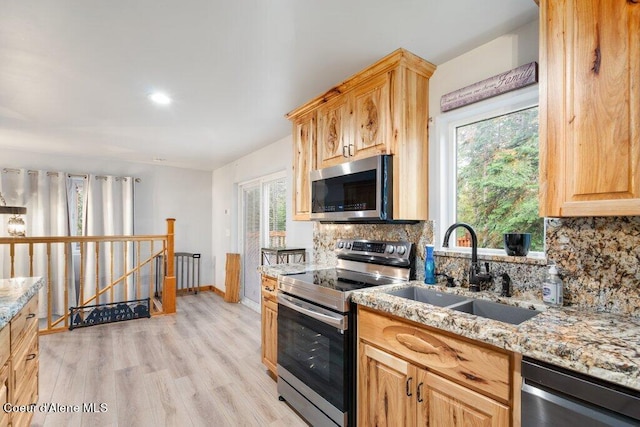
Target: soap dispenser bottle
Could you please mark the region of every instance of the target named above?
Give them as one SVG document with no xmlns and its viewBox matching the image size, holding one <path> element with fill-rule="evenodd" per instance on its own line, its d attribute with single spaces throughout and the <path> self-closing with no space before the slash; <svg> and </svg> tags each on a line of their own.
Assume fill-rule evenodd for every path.
<svg viewBox="0 0 640 427">
<path fill-rule="evenodd" d="M 424 283 L 427 284 L 432 284 L 430 285 L 436 284 L 435 261 L 434 258 L 434 245 L 425 245 L 425 278 Z"/>
<path fill-rule="evenodd" d="M 563 283 L 560 277 L 559 277 L 557 269 L 555 265 L 550 265 L 547 275 L 543 283 L 543 302 L 550 305 L 559 306 L 563 306 Z"/>
</svg>

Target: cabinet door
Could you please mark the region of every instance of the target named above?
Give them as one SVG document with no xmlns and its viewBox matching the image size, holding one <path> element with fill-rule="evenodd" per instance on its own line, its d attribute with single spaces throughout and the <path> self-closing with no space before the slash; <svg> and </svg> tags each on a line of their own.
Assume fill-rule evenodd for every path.
<svg viewBox="0 0 640 427">
<path fill-rule="evenodd" d="M 406 361 L 361 341 L 359 347 L 358 400 L 358 425 L 365 426 L 412 426 L 415 422 L 415 396 L 416 368 Z"/>
<path fill-rule="evenodd" d="M 275 375 L 277 375 L 277 303 L 263 295 L 262 302 L 262 363 Z"/>
<path fill-rule="evenodd" d="M 540 214 L 545 216 L 639 215 L 640 211 L 640 6 L 636 1 L 569 0 L 560 1 L 542 0 L 541 7 L 540 80 L 541 84 L 540 137 L 541 185 Z"/>
<path fill-rule="evenodd" d="M 354 147 L 350 147 L 353 158 L 361 158 L 390 153 L 390 147 L 391 139 L 389 130 L 391 113 L 389 73 L 383 73 L 354 90 L 353 96 L 354 108 L 354 128 L 355 132 Z"/>
<path fill-rule="evenodd" d="M 315 135 L 316 129 L 315 114 L 313 113 L 301 117 L 293 123 L 293 143 L 294 147 L 293 160 L 293 217 L 294 220 L 309 220 L 311 201 L 311 194 L 310 171 L 315 168 L 314 161 Z"/>
<path fill-rule="evenodd" d="M 457 384 L 424 370 L 418 370 L 416 394 L 417 402 L 417 426 L 484 426 L 488 427 L 509 426 L 509 408 L 489 398 L 474 392 Z"/>
<path fill-rule="evenodd" d="M 349 94 L 344 94 L 318 108 L 317 164 L 318 168 L 322 168 L 342 163 L 348 161 L 350 145 L 353 154 L 351 115 L 351 104 Z"/>
<path fill-rule="evenodd" d="M 9 389 L 10 383 L 9 379 L 10 367 L 10 362 L 6 362 L 5 365 L 0 367 L 0 405 L 4 406 L 9 403 L 11 403 L 9 399 Z M 10 413 L 0 409 L 0 427 L 6 427 L 9 423 Z"/>
</svg>

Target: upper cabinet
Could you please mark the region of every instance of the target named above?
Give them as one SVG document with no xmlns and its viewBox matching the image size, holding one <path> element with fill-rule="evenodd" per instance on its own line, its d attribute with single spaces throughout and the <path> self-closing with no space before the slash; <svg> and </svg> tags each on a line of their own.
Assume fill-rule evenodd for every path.
<svg viewBox="0 0 640 427">
<path fill-rule="evenodd" d="M 322 168 L 343 162 L 353 145 L 352 141 L 351 108 L 348 97 L 339 97 L 319 107 L 317 113 L 318 117 L 317 160 L 317 167 Z"/>
<path fill-rule="evenodd" d="M 392 145 L 392 136 L 390 132 L 391 112 L 390 92 L 392 76 L 395 76 L 396 70 L 392 70 L 372 79 L 353 91 L 354 132 L 353 151 L 348 152 L 351 156 L 359 158 L 374 156 L 380 154 L 393 154 Z"/>
<path fill-rule="evenodd" d="M 399 49 L 369 67 L 346 80 L 325 93 L 286 115 L 294 124 L 294 183 L 299 186 L 294 191 L 294 219 L 309 219 L 310 203 L 310 184 L 308 175 L 310 171 L 381 154 L 393 154 L 393 219 L 398 220 L 426 220 L 428 216 L 428 97 L 429 79 L 435 70 L 435 66 L 403 49 Z M 302 117 L 315 117 L 316 132 L 310 132 L 311 138 L 309 151 L 314 157 L 306 170 L 300 166 L 299 152 L 302 141 L 299 126 Z M 303 190 L 300 185 L 306 186 Z"/>
<path fill-rule="evenodd" d="M 578 0 L 540 0 L 541 17 L 540 74 L 540 215 L 545 216 L 587 216 L 640 215 L 640 3 L 634 0 L 620 1 Z"/>
<path fill-rule="evenodd" d="M 315 146 L 316 116 L 314 111 L 294 119 L 293 126 L 293 192 L 293 220 L 309 220 L 311 202 L 310 185 L 310 179 L 309 172 L 315 168 Z"/>
</svg>

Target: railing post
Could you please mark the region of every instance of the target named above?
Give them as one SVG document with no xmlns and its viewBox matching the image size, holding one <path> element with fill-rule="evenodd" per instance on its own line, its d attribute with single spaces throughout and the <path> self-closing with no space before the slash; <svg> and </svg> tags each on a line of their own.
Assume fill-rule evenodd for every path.
<svg viewBox="0 0 640 427">
<path fill-rule="evenodd" d="M 175 218 L 167 218 L 167 249 L 166 253 L 167 261 L 166 263 L 167 267 L 162 296 L 162 301 L 163 311 L 165 314 L 176 313 L 176 284 L 174 260 L 174 230 Z"/>
</svg>

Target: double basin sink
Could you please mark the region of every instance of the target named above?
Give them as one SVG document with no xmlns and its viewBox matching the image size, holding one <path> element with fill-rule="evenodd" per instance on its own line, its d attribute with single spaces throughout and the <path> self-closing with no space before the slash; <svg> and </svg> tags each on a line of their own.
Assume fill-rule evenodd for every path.
<svg viewBox="0 0 640 427">
<path fill-rule="evenodd" d="M 417 286 L 412 286 L 387 292 L 384 293 L 415 301 L 429 304 L 475 315 L 482 317 L 507 323 L 517 325 L 532 318 L 541 312 L 535 310 L 507 305 L 490 301 L 470 298 L 465 296 L 445 293 Z"/>
</svg>

